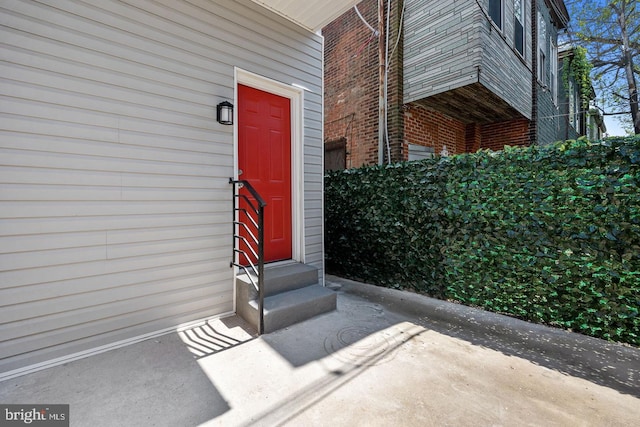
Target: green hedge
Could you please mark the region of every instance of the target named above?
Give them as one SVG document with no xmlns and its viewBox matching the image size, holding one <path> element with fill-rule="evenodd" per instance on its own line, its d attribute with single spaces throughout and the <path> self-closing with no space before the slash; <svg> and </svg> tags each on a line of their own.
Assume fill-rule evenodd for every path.
<svg viewBox="0 0 640 427">
<path fill-rule="evenodd" d="M 325 243 L 327 270 L 332 273 L 389 287 L 408 288 L 439 298 L 448 299 L 533 321 L 562 327 L 597 337 L 640 345 L 640 137 L 610 139 L 593 144 L 583 140 L 569 141 L 549 147 L 507 148 L 501 153 L 482 152 L 429 160 L 332 172 L 325 177 Z"/>
</svg>

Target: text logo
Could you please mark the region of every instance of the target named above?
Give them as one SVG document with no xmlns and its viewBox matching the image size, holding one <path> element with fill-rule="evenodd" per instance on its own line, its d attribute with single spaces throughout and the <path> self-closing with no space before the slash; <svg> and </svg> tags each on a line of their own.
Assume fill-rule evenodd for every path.
<svg viewBox="0 0 640 427">
<path fill-rule="evenodd" d="M 52 404 L 48 405 L 42 404 L 0 404 L 0 427 L 24 426 L 47 427 L 69 427 L 69 404 Z"/>
</svg>

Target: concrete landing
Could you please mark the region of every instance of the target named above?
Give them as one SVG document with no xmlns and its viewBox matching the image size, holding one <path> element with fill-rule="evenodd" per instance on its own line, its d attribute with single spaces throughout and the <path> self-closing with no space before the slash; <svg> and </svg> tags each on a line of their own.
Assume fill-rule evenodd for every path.
<svg viewBox="0 0 640 427">
<path fill-rule="evenodd" d="M 236 317 L 211 321 L 206 324 L 24 376 L 0 382 L 0 403 L 70 403 L 71 426 L 388 426 L 577 426 L 634 426 L 640 418 L 640 349 L 614 344 L 408 293 L 377 288 L 329 276 L 326 282 L 338 293 L 338 307 L 335 311 L 255 339 L 243 321 Z"/>
</svg>

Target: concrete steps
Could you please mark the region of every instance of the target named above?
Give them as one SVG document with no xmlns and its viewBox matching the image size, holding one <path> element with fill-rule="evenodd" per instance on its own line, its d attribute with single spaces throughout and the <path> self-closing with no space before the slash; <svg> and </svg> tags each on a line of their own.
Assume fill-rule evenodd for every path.
<svg viewBox="0 0 640 427">
<path fill-rule="evenodd" d="M 268 333 L 334 310 L 336 306 L 336 293 L 318 284 L 318 270 L 314 267 L 299 263 L 292 263 L 278 266 L 265 266 L 264 332 Z M 236 313 L 258 330 L 258 294 L 245 273 L 237 276 L 236 285 Z"/>
</svg>

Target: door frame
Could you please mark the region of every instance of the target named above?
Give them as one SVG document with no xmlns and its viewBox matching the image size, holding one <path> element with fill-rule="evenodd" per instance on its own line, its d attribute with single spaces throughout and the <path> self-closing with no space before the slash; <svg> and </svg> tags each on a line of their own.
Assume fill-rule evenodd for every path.
<svg viewBox="0 0 640 427">
<path fill-rule="evenodd" d="M 234 67 L 234 99 L 238 100 L 238 85 L 240 84 L 290 99 L 291 123 L 291 200 L 292 210 L 291 214 L 292 224 L 292 260 L 305 263 L 304 238 L 304 165 L 303 134 L 303 121 L 304 89 L 282 83 L 239 68 Z M 238 108 L 234 108 L 234 179 L 238 179 Z"/>
</svg>

